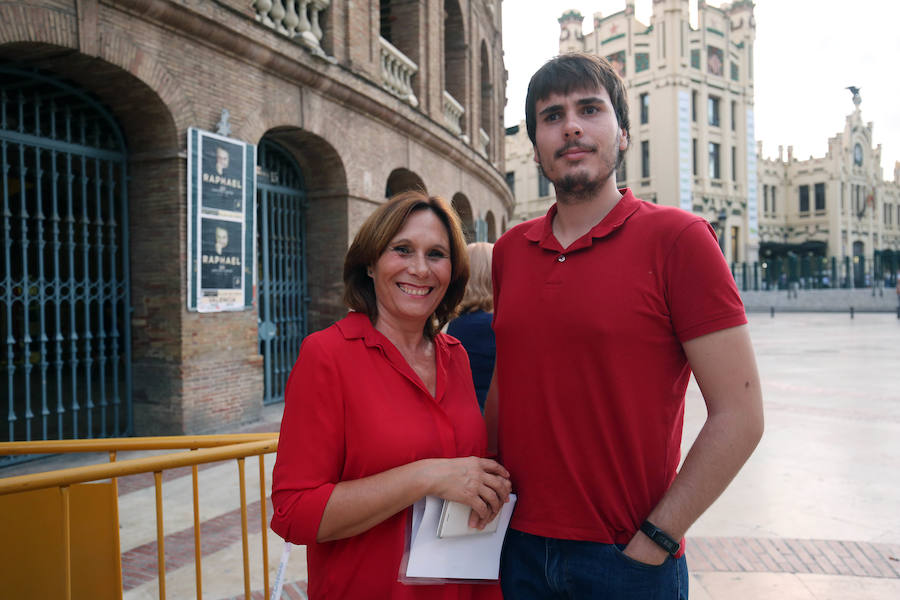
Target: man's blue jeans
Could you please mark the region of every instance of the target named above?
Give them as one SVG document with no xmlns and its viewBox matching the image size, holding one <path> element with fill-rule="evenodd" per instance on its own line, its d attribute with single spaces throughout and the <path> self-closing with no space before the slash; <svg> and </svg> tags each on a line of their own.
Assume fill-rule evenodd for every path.
<svg viewBox="0 0 900 600">
<path fill-rule="evenodd" d="M 540 537 L 509 529 L 506 535 L 501 562 L 500 581 L 506 600 L 554 599 L 667 600 L 688 600 L 688 572 L 685 558 L 668 557 L 662 565 L 656 566 L 640 563 L 624 555 L 620 546 L 590 542 Z"/>
</svg>

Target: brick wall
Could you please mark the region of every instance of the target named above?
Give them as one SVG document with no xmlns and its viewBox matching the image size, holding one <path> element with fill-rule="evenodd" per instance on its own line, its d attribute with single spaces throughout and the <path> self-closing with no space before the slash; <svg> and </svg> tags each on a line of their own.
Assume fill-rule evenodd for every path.
<svg viewBox="0 0 900 600">
<path fill-rule="evenodd" d="M 346 195 L 310 195 L 307 217 L 307 283 L 310 302 L 308 309 L 309 331 L 315 331 L 328 326 L 345 315 L 347 311 L 342 302 L 343 284 L 342 273 L 344 255 L 350 243 Z"/>
<path fill-rule="evenodd" d="M 186 133 L 189 126 L 213 131 L 224 107 L 230 111 L 231 136 L 255 144 L 268 135 L 294 156 L 305 179 L 307 275 L 309 331 L 324 328 L 347 313 L 341 301 L 343 256 L 355 232 L 377 203 L 383 202 L 388 177 L 394 169 L 407 168 L 423 180 L 429 190 L 449 198 L 459 191 L 471 199 L 475 213 L 505 214 L 511 200 L 501 176 L 472 149 L 443 129 L 441 103 L 437 99 L 416 110 L 382 90 L 379 67 L 377 0 L 349 8 L 335 1 L 325 16 L 323 46 L 337 63 L 313 57 L 304 47 L 258 24 L 250 1 L 231 0 L 213 3 L 157 2 L 149 13 L 140 0 L 92 3 L 61 0 L 25 0 L 0 5 L 0 60 L 19 60 L 84 88 L 108 108 L 121 126 L 129 157 L 130 253 L 132 288 L 132 373 L 135 422 L 137 434 L 178 434 L 220 430 L 258 418 L 263 394 L 263 359 L 258 352 L 256 307 L 236 312 L 201 314 L 187 311 L 187 173 Z M 397 14 L 407 26 L 395 28 L 395 44 L 421 67 L 416 95 L 441 97 L 443 1 L 397 2 Z"/>
<path fill-rule="evenodd" d="M 370 78 L 380 77 L 379 23 L 378 12 L 379 0 L 358 0 L 359 8 L 355 10 L 349 10 L 345 12 L 344 47 L 341 54 L 336 54 L 335 58 L 355 71 L 367 73 Z M 339 39 L 335 33 L 335 40 Z"/>
</svg>

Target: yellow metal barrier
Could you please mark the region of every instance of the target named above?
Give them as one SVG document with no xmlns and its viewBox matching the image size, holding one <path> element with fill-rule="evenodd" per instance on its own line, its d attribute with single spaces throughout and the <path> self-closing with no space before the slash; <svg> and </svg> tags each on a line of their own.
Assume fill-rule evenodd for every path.
<svg viewBox="0 0 900 600">
<path fill-rule="evenodd" d="M 247 514 L 244 463 L 247 456 L 259 456 L 259 468 L 264 596 L 269 597 L 265 468 L 264 455 L 277 451 L 278 433 L 156 437 L 0 443 L 0 455 L 55 454 L 81 452 L 109 452 L 109 463 L 4 478 L 0 480 L 0 528 L 4 533 L 0 548 L 0 578 L 4 583 L 3 593 L 21 593 L 10 597 L 122 598 L 121 556 L 118 537 L 118 494 L 116 477 L 153 472 L 156 498 L 158 584 L 160 600 L 165 600 L 165 559 L 163 517 L 162 471 L 192 466 L 195 576 L 197 598 L 202 598 L 198 465 L 233 459 L 237 461 L 239 477 L 244 587 L 245 599 L 251 598 Z M 115 460 L 120 451 L 183 450 L 189 451 L 119 461 Z"/>
</svg>

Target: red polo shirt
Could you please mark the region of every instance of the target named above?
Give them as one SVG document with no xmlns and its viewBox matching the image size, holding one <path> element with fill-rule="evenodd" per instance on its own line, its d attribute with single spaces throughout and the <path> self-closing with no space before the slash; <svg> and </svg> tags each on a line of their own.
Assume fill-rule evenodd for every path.
<svg viewBox="0 0 900 600">
<path fill-rule="evenodd" d="M 545 216 L 514 227 L 496 243 L 493 255 L 494 321 L 497 349 L 500 460 L 510 472 L 518 500 L 511 527 L 536 535 L 608 543 L 627 543 L 670 485 L 679 463 L 685 393 L 691 371 L 680 344 L 695 337 L 746 323 L 743 304 L 708 222 L 680 209 L 655 205 L 638 200 L 625 188 L 623 198 L 599 224 L 564 251 L 551 232 L 555 206 Z"/>
<path fill-rule="evenodd" d="M 369 530 L 351 538 L 319 544 L 315 540 L 325 506 L 336 483 L 361 478 L 425 458 L 484 455 L 486 440 L 484 424 L 477 404 L 465 349 L 453 338 L 439 333 L 435 340 L 437 374 L 436 395 L 432 397 L 392 343 L 372 326 L 367 316 L 353 312 L 333 326 L 305 338 L 285 391 L 285 405 L 272 488 L 273 516 L 270 527 L 287 541 L 308 546 L 309 598 L 460 599 L 478 597 L 499 597 L 499 586 L 469 585 L 409 586 L 397 582 L 399 567 L 405 543 L 408 510 L 401 512 Z"/>
</svg>

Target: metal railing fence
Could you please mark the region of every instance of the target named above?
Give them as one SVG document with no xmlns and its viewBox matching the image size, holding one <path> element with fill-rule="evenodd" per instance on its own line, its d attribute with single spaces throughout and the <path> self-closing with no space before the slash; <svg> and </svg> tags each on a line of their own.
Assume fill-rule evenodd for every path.
<svg viewBox="0 0 900 600">
<path fill-rule="evenodd" d="M 128 167 L 125 140 L 112 113 L 93 96 L 47 73 L 6 65 L 0 66 L 0 228 L 3 232 L 0 259 L 0 371 L 6 375 L 2 384 L 6 423 L 0 441 L 127 436 L 133 431 L 129 234 Z"/>
<path fill-rule="evenodd" d="M 261 511 L 263 576 L 266 599 L 269 594 L 265 468 L 263 455 L 276 452 L 278 444 L 278 433 L 94 439 L 60 441 L 0 442 L 0 455 L 54 454 L 96 452 L 109 452 L 110 463 L 101 464 L 9 477 L 0 479 L 0 497 L 37 490 L 56 488 L 60 491 L 64 542 L 63 559 L 66 599 L 72 599 L 71 523 L 69 488 L 73 485 L 112 479 L 114 495 L 118 497 L 116 478 L 143 473 L 153 473 L 156 496 L 156 526 L 159 598 L 164 600 L 166 575 L 163 518 L 162 473 L 166 470 L 190 466 L 192 470 L 196 598 L 202 598 L 198 465 L 228 460 L 236 460 L 239 476 L 244 588 L 244 598 L 251 598 L 248 535 L 247 503 L 244 468 L 245 457 L 259 456 L 260 504 Z M 117 461 L 117 453 L 127 451 L 180 450 L 189 451 Z M 34 573 L 35 577 L 48 577 L 47 564 L 41 564 L 41 573 Z M 16 540 L 5 539 L 4 544 L 13 544 Z M 119 594 L 121 598 L 121 574 L 119 574 Z M 118 510 L 111 517 L 118 522 Z"/>
<path fill-rule="evenodd" d="M 729 267 L 740 291 L 756 291 L 802 289 L 889 289 L 895 287 L 900 273 L 900 253 L 876 253 L 870 261 L 865 256 L 845 257 L 840 261 L 835 257 L 828 258 L 814 255 L 792 255 L 767 259 L 757 262 L 733 262 Z"/>
</svg>

